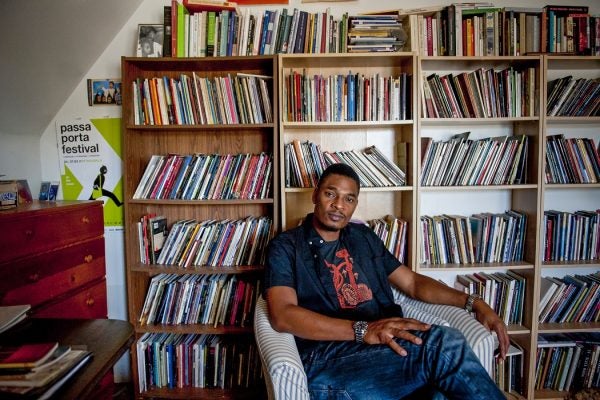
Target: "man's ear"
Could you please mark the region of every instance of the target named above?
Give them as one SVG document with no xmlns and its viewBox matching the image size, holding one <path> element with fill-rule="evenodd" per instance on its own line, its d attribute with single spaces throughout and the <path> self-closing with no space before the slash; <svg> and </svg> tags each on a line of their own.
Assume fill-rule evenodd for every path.
<svg viewBox="0 0 600 400">
<path fill-rule="evenodd" d="M 317 197 L 318 187 L 315 187 L 312 193 L 311 200 L 312 198 L 312 203 L 315 204 L 316 204 Z"/>
</svg>

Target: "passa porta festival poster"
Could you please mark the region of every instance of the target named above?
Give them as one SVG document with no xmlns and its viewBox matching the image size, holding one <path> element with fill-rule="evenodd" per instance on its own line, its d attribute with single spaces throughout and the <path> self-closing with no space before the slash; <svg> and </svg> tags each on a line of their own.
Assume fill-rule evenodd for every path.
<svg viewBox="0 0 600 400">
<path fill-rule="evenodd" d="M 123 194 L 121 122 L 121 118 L 103 118 L 101 119 L 77 119 L 69 121 L 56 121 L 56 127 L 57 141 L 63 198 L 67 200 L 101 200 L 104 204 L 104 226 L 123 226 Z"/>
</svg>

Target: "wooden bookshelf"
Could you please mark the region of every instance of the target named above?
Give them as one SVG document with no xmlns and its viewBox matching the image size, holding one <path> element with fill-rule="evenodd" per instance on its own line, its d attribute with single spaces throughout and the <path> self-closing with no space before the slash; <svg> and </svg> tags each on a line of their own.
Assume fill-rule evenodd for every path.
<svg viewBox="0 0 600 400">
<path fill-rule="evenodd" d="M 199 153 L 214 154 L 270 153 L 277 161 L 277 123 L 242 124 L 146 125 L 135 124 L 132 87 L 135 80 L 165 76 L 176 79 L 182 74 L 211 78 L 242 73 L 269 76 L 270 98 L 274 121 L 277 121 L 277 79 L 276 58 L 271 56 L 204 58 L 122 58 L 124 159 L 125 165 L 124 187 L 125 197 L 125 244 L 129 319 L 135 327 L 136 340 L 149 333 L 196 334 L 213 334 L 252 339 L 252 327 L 195 324 L 183 325 L 141 325 L 138 321 L 152 277 L 163 273 L 181 276 L 224 274 L 259 279 L 263 265 L 250 265 L 227 267 L 198 266 L 185 269 L 173 266 L 141 264 L 139 255 L 137 224 L 143 215 L 151 213 L 166 216 L 169 228 L 178 220 L 193 219 L 198 221 L 231 219 L 235 220 L 250 216 L 270 218 L 274 227 L 279 226 L 278 193 L 276 186 L 278 179 L 278 171 L 274 164 L 270 185 L 270 194 L 264 199 L 208 200 L 133 199 L 133 195 L 152 155 L 179 154 L 183 155 Z M 138 372 L 136 344 L 131 347 L 136 397 L 141 398 L 256 398 L 261 397 L 264 389 L 259 386 L 247 389 L 225 388 L 189 388 L 181 389 L 151 388 L 140 391 L 140 379 Z"/>
<path fill-rule="evenodd" d="M 598 271 L 598 261 L 542 262 L 544 211 L 553 208 L 555 204 L 572 204 L 573 209 L 596 209 L 600 184 L 554 184 L 545 182 L 546 136 L 559 131 L 600 141 L 598 131 L 599 117 L 546 117 L 547 82 L 568 73 L 585 78 L 597 77 L 600 66 L 600 57 L 545 55 L 478 57 L 420 57 L 414 53 L 393 53 L 389 54 L 287 54 L 271 56 L 183 59 L 123 59 L 125 170 L 125 222 L 129 315 L 136 328 L 137 339 L 147 332 L 207 333 L 230 335 L 252 335 L 244 329 L 197 325 L 173 327 L 160 325 L 140 326 L 137 321 L 150 279 L 160 273 L 183 275 L 221 273 L 244 275 L 260 274 L 261 265 L 238 266 L 221 270 L 203 267 L 190 270 L 139 263 L 135 223 L 143 214 L 151 212 L 167 216 L 170 223 L 180 219 L 237 218 L 248 215 L 271 216 L 278 231 L 295 226 L 312 208 L 312 188 L 286 186 L 285 145 L 293 140 L 311 141 L 327 151 L 359 150 L 374 144 L 395 164 L 398 160 L 398 143 L 406 143 L 406 185 L 391 187 L 366 187 L 361 189 L 360 201 L 355 217 L 364 221 L 390 214 L 408 221 L 407 244 L 405 264 L 417 271 L 452 284 L 458 275 L 480 272 L 512 271 L 526 278 L 523 324 L 509 326 L 510 338 L 523 348 L 524 394 L 511 393 L 514 398 L 537 399 L 560 398 L 564 392 L 534 390 L 537 337 L 538 333 L 590 332 L 599 330 L 598 323 L 539 324 L 538 320 L 541 279 L 547 275 L 562 277 L 572 272 L 589 273 Z M 273 124 L 137 126 L 133 122 L 129 86 L 135 78 L 163 75 L 173 76 L 194 71 L 210 77 L 237 71 L 273 76 L 272 97 L 274 120 Z M 226 153 L 271 151 L 277 166 L 273 175 L 272 196 L 261 200 L 161 200 L 133 199 L 132 195 L 151 155 L 202 152 Z M 328 76 L 349 73 L 391 75 L 406 73 L 412 75 L 409 118 L 395 121 L 366 121 L 308 122 L 288 121 L 283 106 L 286 93 L 285 78 L 293 71 L 314 75 Z M 532 115 L 513 117 L 467 118 L 428 118 L 423 115 L 420 87 L 423 77 L 433 73 L 450 74 L 473 71 L 479 68 L 533 68 L 535 79 Z M 420 228 L 420 216 L 446 213 L 467 216 L 482 212 L 500 213 L 514 208 L 528 215 L 522 259 L 505 263 L 443 264 L 423 264 L 419 253 L 424 238 Z M 527 166 L 523 183 L 473 186 L 426 186 L 421 183 L 421 138 L 428 137 L 438 140 L 469 130 L 474 139 L 513 135 L 528 135 Z M 193 395 L 202 398 L 247 398 L 238 391 L 216 389 L 180 390 L 157 389 L 138 394 L 142 397 L 184 398 Z M 131 359 L 137 372 L 136 356 Z"/>
</svg>

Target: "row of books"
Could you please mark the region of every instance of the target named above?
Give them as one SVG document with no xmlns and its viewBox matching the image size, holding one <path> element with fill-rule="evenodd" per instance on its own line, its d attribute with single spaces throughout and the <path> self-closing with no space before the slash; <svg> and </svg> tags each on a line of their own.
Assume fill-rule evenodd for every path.
<svg viewBox="0 0 600 400">
<path fill-rule="evenodd" d="M 582 389 L 600 386 L 600 337 L 598 332 L 588 332 L 584 333 L 538 334 L 538 346 L 536 356 L 536 369 L 535 390 L 548 389 L 575 392 Z"/>
<path fill-rule="evenodd" d="M 0 397 L 5 398 L 34 399 L 49 398 L 55 394 L 65 383 L 91 360 L 92 353 L 76 346 L 67 345 L 56 342 L 39 342 L 2 346 L 0 353 Z"/>
<path fill-rule="evenodd" d="M 544 323 L 589 322 L 596 322 L 600 321 L 600 308 L 598 307 L 600 295 L 600 273 L 596 272 L 588 275 L 567 275 L 562 278 L 554 277 L 542 277 L 541 282 L 539 313 L 539 322 Z"/>
<path fill-rule="evenodd" d="M 505 359 L 496 358 L 492 368 L 494 368 L 493 372 L 494 380 L 499 388 L 501 390 L 506 393 L 517 393 L 523 396 L 523 348 L 515 342 L 511 341 Z"/>
<path fill-rule="evenodd" d="M 383 242 L 388 250 L 402 263 L 404 263 L 406 253 L 407 239 L 406 241 L 408 226 L 407 221 L 401 219 L 391 215 L 387 215 L 384 217 L 376 219 L 368 220 L 367 224 Z"/>
<path fill-rule="evenodd" d="M 227 274 L 199 275 L 185 275 L 161 273 L 151 279 L 139 320 L 140 325 L 164 324 L 168 325 L 199 324 L 218 326 L 251 326 L 256 298 L 259 294 L 259 283 L 239 278 L 235 275 Z"/>
<path fill-rule="evenodd" d="M 264 152 L 259 154 L 244 153 L 235 155 L 201 154 L 181 155 L 177 154 L 161 155 L 152 155 L 133 195 L 133 199 L 227 200 L 240 199 L 265 199 L 270 195 L 271 181 L 273 166 L 273 156 Z"/>
<path fill-rule="evenodd" d="M 140 393 L 156 388 L 219 388 L 224 389 L 257 387 L 262 384 L 262 372 L 256 346 L 251 339 L 245 340 L 219 335 L 162 333 L 152 333 L 146 332 L 136 343 L 137 353 L 137 361 Z"/>
<path fill-rule="evenodd" d="M 566 138 L 563 134 L 547 135 L 546 148 L 546 153 L 545 176 L 546 183 L 566 184 L 585 183 L 595 183 L 600 182 L 600 147 L 596 147 L 595 142 L 593 138 Z"/>
<path fill-rule="evenodd" d="M 552 116 L 600 116 L 600 81 L 596 79 L 575 78 L 570 75 L 547 82 L 548 84 L 547 115 Z"/>
<path fill-rule="evenodd" d="M 461 275 L 457 275 L 455 284 L 455 288 L 469 294 L 477 294 L 483 297 L 485 301 L 503 320 L 507 324 L 522 324 L 523 320 L 523 314 L 526 285 L 526 281 L 524 277 L 512 271 L 489 273 L 481 272 L 473 274 Z"/>
<path fill-rule="evenodd" d="M 269 9 L 262 11 L 256 11 L 249 8 L 240 11 L 233 7 L 223 7 L 217 10 L 193 5 L 186 1 L 179 3 L 172 1 L 172 6 L 165 6 L 165 31 L 171 31 L 172 35 L 164 38 L 165 43 L 170 52 L 165 52 L 164 56 L 183 57 L 249 56 L 286 53 L 344 53 L 348 51 L 347 40 L 349 25 L 349 16 L 346 12 L 338 19 L 332 16 L 329 7 L 325 11 L 312 13 L 297 9 Z"/>
<path fill-rule="evenodd" d="M 573 212 L 550 210 L 544 211 L 543 225 L 544 229 L 543 262 L 568 261 L 589 261 L 600 260 L 600 210 L 592 211 L 581 210 Z"/>
<path fill-rule="evenodd" d="M 441 75 L 434 73 L 429 75 L 425 73 L 422 82 L 422 107 L 425 118 L 483 118 L 506 117 L 532 117 L 537 115 L 536 98 L 539 94 L 539 89 L 536 84 L 537 73 L 535 68 L 524 68 L 520 70 L 511 67 L 498 70 L 479 68 L 471 72 L 452 73 Z"/>
<path fill-rule="evenodd" d="M 391 121 L 406 120 L 411 118 L 411 85 L 412 75 L 408 73 L 401 73 L 397 76 L 384 76 L 377 74 L 369 76 L 359 73 L 340 74 L 325 76 L 321 74 L 308 75 L 305 69 L 302 73 L 292 70 L 285 76 L 282 111 L 286 121 L 295 122 L 327 122 L 350 121 Z"/>
<path fill-rule="evenodd" d="M 435 6 L 411 10 L 399 10 L 401 17 L 406 13 L 410 29 L 410 36 L 413 43 L 412 50 L 426 56 L 521 56 L 529 54 L 550 53 L 562 53 L 584 55 L 600 55 L 600 36 L 597 31 L 600 26 L 600 17 L 588 14 L 588 6 L 566 5 L 548 5 L 544 7 L 500 7 L 488 2 L 472 2 L 470 3 L 456 3 L 446 6 Z"/>
<path fill-rule="evenodd" d="M 202 77 L 193 72 L 191 77 L 186 74 L 181 74 L 178 79 L 170 77 L 139 78 L 132 82 L 134 124 L 139 125 L 251 124 L 273 123 L 273 115 L 269 82 L 272 78 L 267 76 L 238 73 L 234 76 L 229 75 L 225 76 Z"/>
<path fill-rule="evenodd" d="M 447 141 L 436 141 L 428 137 L 421 138 L 422 159 L 421 164 L 422 173 L 420 181 L 422 186 L 467 186 L 490 185 L 510 185 L 527 183 L 527 160 L 529 139 L 527 135 L 518 135 L 494 137 L 475 140 L 468 139 L 469 132 L 454 135 Z"/>
<path fill-rule="evenodd" d="M 523 260 L 523 256 L 527 221 L 527 215 L 514 210 L 509 210 L 503 213 L 485 213 L 475 214 L 469 217 L 457 215 L 420 216 L 422 237 L 420 250 L 422 263 L 430 265 L 486 263 L 505 263 Z"/>
<path fill-rule="evenodd" d="M 225 267 L 262 264 L 264 260 L 265 248 L 273 234 L 273 227 L 272 220 L 267 217 L 259 217 L 249 216 L 243 219 L 235 220 L 207 220 L 199 222 L 193 219 L 179 220 L 172 225 L 162 247 L 154 257 L 157 264 L 188 268 L 196 266 Z M 149 262 L 153 259 L 141 255 L 146 253 L 146 243 L 142 234 L 138 236 L 141 259 Z"/>
<path fill-rule="evenodd" d="M 406 175 L 399 167 L 392 162 L 375 146 L 368 147 L 360 151 L 356 150 L 328 152 L 322 150 L 319 144 L 308 141 L 300 141 L 296 139 L 284 146 L 284 155 L 286 187 L 316 187 L 319 178 L 324 170 L 330 165 L 336 163 L 344 163 L 350 165 L 359 176 L 361 187 L 387 187 L 404 186 L 406 182 Z"/>
</svg>

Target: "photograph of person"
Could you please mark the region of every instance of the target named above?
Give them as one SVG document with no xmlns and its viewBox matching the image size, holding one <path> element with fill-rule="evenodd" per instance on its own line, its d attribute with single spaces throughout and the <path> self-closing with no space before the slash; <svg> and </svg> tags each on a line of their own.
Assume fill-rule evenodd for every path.
<svg viewBox="0 0 600 400">
<path fill-rule="evenodd" d="M 138 27 L 138 36 L 136 56 L 141 57 L 162 57 L 163 29 L 163 25 L 149 24 L 140 24 Z"/>
</svg>

